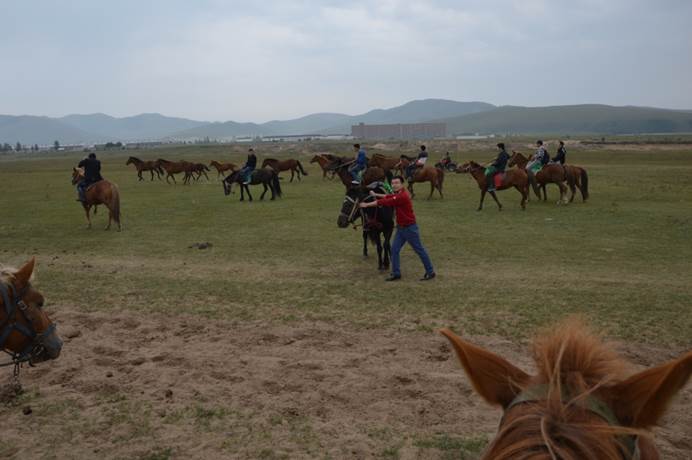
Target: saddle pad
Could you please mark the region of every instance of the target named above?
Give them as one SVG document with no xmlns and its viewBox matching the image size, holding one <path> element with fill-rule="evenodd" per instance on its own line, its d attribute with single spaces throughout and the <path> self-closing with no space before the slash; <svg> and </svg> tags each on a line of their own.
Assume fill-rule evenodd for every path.
<svg viewBox="0 0 692 460">
<path fill-rule="evenodd" d="M 506 178 L 506 173 L 502 172 L 504 173 L 499 173 L 495 175 L 494 176 L 494 181 L 495 187 L 499 187 L 502 186 L 505 176 Z"/>
</svg>

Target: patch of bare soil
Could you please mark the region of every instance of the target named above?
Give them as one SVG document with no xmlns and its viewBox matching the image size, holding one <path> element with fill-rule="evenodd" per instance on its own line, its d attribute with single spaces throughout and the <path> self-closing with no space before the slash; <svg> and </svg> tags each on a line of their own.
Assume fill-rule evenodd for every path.
<svg viewBox="0 0 692 460">
<path fill-rule="evenodd" d="M 443 458 L 469 447 L 468 455 L 475 456 L 483 443 L 494 435 L 502 413 L 485 405 L 473 391 L 445 340 L 435 333 L 388 330 L 366 330 L 324 323 L 273 324 L 218 322 L 198 317 L 157 315 L 88 313 L 59 309 L 59 329 L 66 342 L 61 359 L 22 370 L 21 379 L 25 392 L 15 401 L 0 405 L 3 427 L 0 436 L 0 457 L 19 458 L 272 458 L 371 458 L 376 457 Z M 687 459 L 692 448 L 692 385 L 688 385 L 672 406 L 656 436 L 657 445 L 666 459 Z M 528 370 L 531 366 L 524 348 L 499 337 L 475 336 L 469 338 Z M 675 356 L 678 351 L 630 345 L 620 347 L 627 358 L 638 365 L 652 365 Z M 1 371 L 0 385 L 10 381 L 11 371 Z"/>
</svg>

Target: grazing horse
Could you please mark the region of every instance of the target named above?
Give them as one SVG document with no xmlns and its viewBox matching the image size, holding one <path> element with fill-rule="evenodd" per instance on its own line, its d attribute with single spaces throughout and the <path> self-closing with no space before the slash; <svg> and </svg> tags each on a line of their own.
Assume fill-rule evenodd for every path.
<svg viewBox="0 0 692 460">
<path fill-rule="evenodd" d="M 376 245 L 378 257 L 378 269 L 382 271 L 388 269 L 390 265 L 391 246 L 390 242 L 394 227 L 394 209 L 390 207 L 376 207 L 360 208 L 359 203 L 373 199 L 369 194 L 369 188 L 358 186 L 347 190 L 337 222 L 338 228 L 345 228 L 351 225 L 355 226 L 355 221 L 360 219 L 363 231 L 363 256 L 368 257 L 367 246 L 368 238 Z M 382 194 L 387 192 L 378 186 L 375 191 Z"/>
<path fill-rule="evenodd" d="M 402 173 L 401 159 L 399 158 L 389 156 L 377 153 L 379 154 L 373 154 L 369 161 L 369 166 L 379 167 L 386 171 L 392 171 Z"/>
<path fill-rule="evenodd" d="M 217 177 L 223 176 L 223 173 L 227 171 L 234 172 L 238 169 L 237 165 L 233 163 L 222 163 L 215 160 L 212 160 L 209 165 L 215 167 L 218 173 Z"/>
<path fill-rule="evenodd" d="M 143 161 L 136 157 L 130 156 L 127 161 L 126 165 L 134 164 L 136 168 L 139 181 L 143 181 L 142 172 L 149 171 L 151 175 L 151 181 L 153 181 L 155 171 L 158 179 L 161 180 L 162 169 L 158 166 L 156 161 Z"/>
<path fill-rule="evenodd" d="M 521 193 L 522 197 L 520 205 L 524 211 L 529 194 L 528 185 L 528 177 L 525 169 L 512 169 L 500 174 L 502 180 L 501 184 L 496 186 L 496 190 L 503 190 L 514 187 Z M 470 161 L 462 165 L 457 168 L 457 173 L 469 173 L 476 181 L 481 192 L 479 206 L 477 211 L 481 211 L 483 206 L 484 199 L 487 192 L 487 188 L 485 172 L 485 168 L 474 161 Z M 500 211 L 502 210 L 502 206 L 495 193 L 490 193 L 497 204 Z"/>
<path fill-rule="evenodd" d="M 45 300 L 41 293 L 32 286 L 31 279 L 35 264 L 35 257 L 18 269 L 0 268 L 0 349 L 10 355 L 12 362 L 0 364 L 0 366 L 15 364 L 15 372 L 19 372 L 19 364 L 27 362 L 31 365 L 44 361 L 55 359 L 59 357 L 63 343 L 56 331 L 56 326 L 49 318 L 43 308 Z"/>
<path fill-rule="evenodd" d="M 166 182 L 170 184 L 169 178 L 172 178 L 175 185 L 177 184 L 174 174 L 185 173 L 184 183 L 188 183 L 189 178 L 187 172 L 191 165 L 189 162 L 185 161 L 172 162 L 164 159 L 157 159 L 156 162 L 157 166 L 162 167 L 166 174 Z"/>
<path fill-rule="evenodd" d="M 661 458 L 648 431 L 660 421 L 673 397 L 685 386 L 692 372 L 692 350 L 677 359 L 628 376 L 624 360 L 576 319 L 570 319 L 536 336 L 533 342 L 533 353 L 537 374 L 530 375 L 493 352 L 468 342 L 447 329 L 440 331 L 451 343 L 474 390 L 489 404 L 500 407 L 504 412 L 495 438 L 486 448 L 481 459 L 492 460 L 528 459 L 535 460 L 574 460 L 589 459 L 612 460 L 652 460 Z"/>
<path fill-rule="evenodd" d="M 300 161 L 294 159 L 280 160 L 270 158 L 266 158 L 262 164 L 262 169 L 268 166 L 275 170 L 278 174 L 279 172 L 291 170 L 291 177 L 290 182 L 293 182 L 294 176 L 297 175 L 298 180 L 301 181 L 301 174 L 306 176 L 309 174 L 304 170 Z"/>
<path fill-rule="evenodd" d="M 118 227 L 118 231 L 121 231 L 120 212 L 120 203 L 119 190 L 116 184 L 112 183 L 104 179 L 90 185 L 85 192 L 86 202 L 81 203 L 85 211 L 89 230 L 92 226 L 91 224 L 90 213 L 91 207 L 94 206 L 94 215 L 97 211 L 97 205 L 103 204 L 109 209 L 109 218 L 106 230 L 110 229 L 112 220 L 116 222 Z M 72 179 L 72 185 L 76 185 L 84 179 L 84 169 L 80 167 L 73 168 Z"/>
<path fill-rule="evenodd" d="M 328 167 L 333 160 L 329 158 L 323 154 L 318 154 L 313 156 L 309 163 L 318 163 L 323 172 L 323 180 L 327 178 L 327 174 L 330 173 L 330 178 L 333 179 L 334 175 L 334 171 L 332 170 L 330 171 Z"/>
<path fill-rule="evenodd" d="M 250 185 L 263 185 L 264 189 L 260 197 L 261 201 L 269 189 L 271 192 L 271 200 L 275 200 L 276 196 L 281 197 L 282 193 L 278 174 L 273 168 L 260 168 L 252 172 L 251 176 Z M 232 184 L 239 184 L 241 188 L 241 196 L 240 201 L 244 201 L 244 193 L 247 192 L 250 201 L 253 201 L 248 184 L 245 184 L 245 179 L 241 171 L 235 171 L 225 178 L 222 182 L 225 195 L 229 195 L 232 191 Z"/>
<path fill-rule="evenodd" d="M 442 187 L 443 189 L 444 174 L 444 170 L 440 168 L 428 166 L 424 166 L 415 170 L 412 178 L 409 181 L 408 189 L 412 199 L 414 196 L 413 183 L 430 182 L 430 193 L 427 199 L 431 199 L 434 191 L 437 189 L 441 199 L 443 198 Z M 416 160 L 415 159 L 402 154 L 400 158 L 400 166 L 403 171 Z"/>
<path fill-rule="evenodd" d="M 348 170 L 348 166 L 353 163 L 353 159 L 345 157 L 335 157 L 329 167 L 330 171 L 334 171 L 340 178 L 347 190 L 354 187 L 352 175 Z M 366 185 L 379 181 L 384 181 L 387 175 L 383 169 L 379 167 L 369 167 L 362 173 L 362 183 Z"/>
<path fill-rule="evenodd" d="M 545 190 L 545 185 L 549 183 L 553 183 L 557 184 L 560 190 L 560 199 L 557 204 L 567 203 L 566 195 L 567 189 L 564 183 L 566 181 L 569 183 L 572 190 L 572 200 L 574 196 L 574 178 L 561 164 L 550 163 L 545 165 L 542 169 L 535 173 L 536 183 Z M 513 151 L 507 166 L 516 166 L 524 171 L 529 160 L 519 152 Z M 539 200 L 541 199 L 539 189 L 534 187 L 534 191 Z M 546 194 L 544 201 L 548 198 Z M 585 180 L 588 185 L 588 178 Z"/>
</svg>

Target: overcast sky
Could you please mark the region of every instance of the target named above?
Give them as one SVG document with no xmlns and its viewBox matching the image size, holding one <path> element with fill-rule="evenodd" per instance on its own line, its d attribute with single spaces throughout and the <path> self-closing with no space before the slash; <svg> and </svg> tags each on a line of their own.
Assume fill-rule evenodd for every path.
<svg viewBox="0 0 692 460">
<path fill-rule="evenodd" d="M 262 121 L 291 118 L 314 112 L 362 113 L 373 108 L 388 108 L 410 100 L 435 97 L 466 101 L 479 100 L 501 105 L 545 105 L 599 103 L 692 109 L 692 0 L 551 0 L 329 1 L 113 0 L 109 1 L 79 0 L 2 0 L 0 35 L 0 114 L 35 114 L 57 116 L 73 113 L 104 112 L 118 117 L 148 112 L 206 120 Z"/>
</svg>

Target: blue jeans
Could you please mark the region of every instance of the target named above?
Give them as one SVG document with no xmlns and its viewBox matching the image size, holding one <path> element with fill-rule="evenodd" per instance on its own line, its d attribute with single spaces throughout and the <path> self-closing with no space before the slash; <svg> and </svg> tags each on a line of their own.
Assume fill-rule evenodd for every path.
<svg viewBox="0 0 692 460">
<path fill-rule="evenodd" d="M 244 182 L 249 182 L 251 178 L 252 173 L 254 169 L 255 168 L 248 167 L 246 166 L 242 168 L 240 173 L 242 178 Z"/>
<path fill-rule="evenodd" d="M 364 166 L 359 165 L 355 165 L 350 169 L 350 173 L 354 181 L 360 181 L 360 178 L 359 173 L 363 170 L 365 169 Z"/>
<path fill-rule="evenodd" d="M 392 275 L 397 276 L 401 276 L 400 267 L 400 252 L 404 244 L 408 242 L 416 253 L 420 258 L 425 268 L 426 274 L 432 274 L 434 271 L 431 261 L 426 251 L 421 242 L 419 230 L 417 224 L 413 224 L 406 227 L 398 227 L 391 248 Z"/>
</svg>

